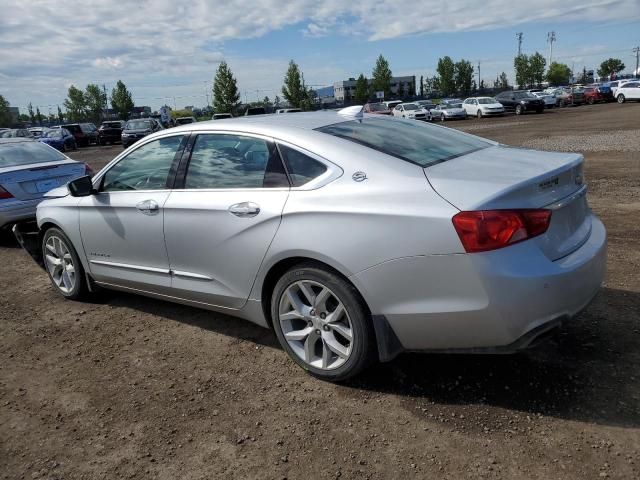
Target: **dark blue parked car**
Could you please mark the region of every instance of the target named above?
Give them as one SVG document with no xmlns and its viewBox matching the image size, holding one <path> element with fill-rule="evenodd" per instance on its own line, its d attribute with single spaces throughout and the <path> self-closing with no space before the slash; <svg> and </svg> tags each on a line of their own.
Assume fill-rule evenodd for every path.
<svg viewBox="0 0 640 480">
<path fill-rule="evenodd" d="M 58 128 L 50 131 L 38 139 L 40 142 L 45 143 L 63 152 L 65 152 L 70 149 L 77 150 L 77 145 L 75 137 L 66 129 L 62 128 Z"/>
</svg>

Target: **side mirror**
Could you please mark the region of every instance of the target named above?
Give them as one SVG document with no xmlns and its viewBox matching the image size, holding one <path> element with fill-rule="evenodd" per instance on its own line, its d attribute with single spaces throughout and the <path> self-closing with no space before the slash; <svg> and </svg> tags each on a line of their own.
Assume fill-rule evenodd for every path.
<svg viewBox="0 0 640 480">
<path fill-rule="evenodd" d="M 90 176 L 83 176 L 72 181 L 68 183 L 67 187 L 71 196 L 76 197 L 83 197 L 92 195 L 96 193 L 96 191 L 93 187 L 92 181 Z"/>
</svg>

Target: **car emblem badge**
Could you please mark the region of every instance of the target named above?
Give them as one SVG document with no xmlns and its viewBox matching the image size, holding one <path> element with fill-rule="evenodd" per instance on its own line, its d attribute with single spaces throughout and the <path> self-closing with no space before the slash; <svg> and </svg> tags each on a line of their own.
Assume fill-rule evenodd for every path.
<svg viewBox="0 0 640 480">
<path fill-rule="evenodd" d="M 367 179 L 367 177 L 366 173 L 361 171 L 357 171 L 352 175 L 352 179 L 356 182 L 361 182 Z"/>
</svg>

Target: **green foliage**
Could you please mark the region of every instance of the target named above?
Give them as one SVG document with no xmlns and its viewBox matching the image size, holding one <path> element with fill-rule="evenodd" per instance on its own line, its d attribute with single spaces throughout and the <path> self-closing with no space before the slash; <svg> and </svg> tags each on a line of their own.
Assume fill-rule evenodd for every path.
<svg viewBox="0 0 640 480">
<path fill-rule="evenodd" d="M 363 104 L 367 102 L 369 97 L 369 93 L 368 84 L 366 77 L 361 73 L 356 82 L 354 96 L 355 101 L 359 104 Z"/>
<path fill-rule="evenodd" d="M 214 78 L 213 91 L 213 105 L 215 113 L 235 113 L 239 104 L 240 98 L 240 94 L 237 86 L 237 82 L 226 62 L 222 60 L 218 67 Z"/>
<path fill-rule="evenodd" d="M 372 72 L 372 79 L 371 86 L 373 92 L 383 91 L 385 98 L 389 98 L 391 95 L 391 85 L 392 73 L 387 60 L 380 54 L 376 61 L 376 64 Z"/>
<path fill-rule="evenodd" d="M 271 101 L 268 96 L 265 96 L 262 101 L 262 104 L 266 107 L 270 107 L 272 105 Z"/>
<path fill-rule="evenodd" d="M 454 69 L 455 90 L 465 96 L 469 96 L 473 89 L 473 80 L 474 68 L 469 61 L 462 59 L 455 64 Z"/>
<path fill-rule="evenodd" d="M 509 87 L 508 78 L 505 72 L 502 72 L 499 77 L 499 84 L 500 88 L 504 89 L 508 89 Z"/>
<path fill-rule="evenodd" d="M 42 124 L 43 117 L 39 109 L 39 107 L 37 107 L 36 110 L 36 118 L 39 125 L 43 125 Z"/>
<path fill-rule="evenodd" d="M 569 82 L 571 75 L 571 70 L 567 65 L 562 63 L 552 62 L 549 67 L 546 76 L 547 81 L 553 86 L 565 84 Z"/>
<path fill-rule="evenodd" d="M 60 123 L 64 122 L 64 117 L 62 112 L 58 104 L 57 109 L 57 116 Z"/>
<path fill-rule="evenodd" d="M 71 85 L 68 90 L 68 96 L 64 103 L 68 118 L 71 121 L 80 121 L 85 119 L 87 105 L 84 93 L 73 85 Z"/>
<path fill-rule="evenodd" d="M 315 96 L 315 92 L 310 89 L 307 89 L 304 83 L 304 78 L 297 64 L 292 60 L 291 60 L 284 78 L 284 83 L 282 87 L 282 94 L 292 108 L 300 108 L 305 111 L 312 109 Z"/>
<path fill-rule="evenodd" d="M 106 107 L 107 98 L 106 94 L 97 84 L 87 84 L 85 91 L 85 99 L 87 107 L 87 112 L 91 119 L 96 120 L 100 120 L 103 109 Z"/>
<path fill-rule="evenodd" d="M 10 127 L 12 123 L 12 117 L 9 109 L 10 105 L 8 101 L 0 94 L 0 127 Z"/>
<path fill-rule="evenodd" d="M 35 116 L 33 108 L 32 103 L 30 102 L 27 107 L 28 113 L 31 124 L 35 124 Z"/>
<path fill-rule="evenodd" d="M 437 66 L 438 79 L 437 83 L 438 85 L 438 89 L 443 95 L 448 96 L 456 92 L 456 84 L 455 65 L 453 61 L 449 56 L 445 56 L 444 58 L 439 58 Z"/>
<path fill-rule="evenodd" d="M 625 65 L 620 59 L 614 58 L 609 58 L 601 63 L 601 64 L 597 71 L 599 77 L 601 78 L 608 77 L 612 75 L 616 74 L 625 69 Z"/>
<path fill-rule="evenodd" d="M 530 88 L 541 84 L 544 78 L 544 73 L 546 65 L 546 60 L 539 52 L 535 52 L 533 55 L 529 56 L 522 54 L 514 58 L 514 66 L 516 73 L 516 82 L 518 86 Z"/>
<path fill-rule="evenodd" d="M 529 77 L 529 59 L 526 54 L 522 54 L 514 57 L 514 67 L 516 74 L 516 84 L 521 87 L 527 85 Z"/>
<path fill-rule="evenodd" d="M 131 93 L 127 89 L 125 84 L 120 80 L 117 81 L 116 87 L 112 89 L 110 101 L 113 109 L 118 113 L 119 117 L 124 120 L 128 120 L 131 112 L 134 107 L 134 104 Z M 69 113 L 68 108 L 66 113 Z"/>
</svg>

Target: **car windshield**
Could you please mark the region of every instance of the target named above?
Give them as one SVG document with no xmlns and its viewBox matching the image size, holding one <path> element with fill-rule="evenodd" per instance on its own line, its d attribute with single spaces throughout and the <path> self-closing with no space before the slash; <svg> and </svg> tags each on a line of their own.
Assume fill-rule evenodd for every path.
<svg viewBox="0 0 640 480">
<path fill-rule="evenodd" d="M 420 108 L 417 105 L 413 104 L 404 104 L 404 109 L 407 110 L 416 110 Z"/>
<path fill-rule="evenodd" d="M 462 108 L 462 104 L 460 103 L 447 103 L 442 105 L 442 108 L 447 109 L 458 108 Z"/>
<path fill-rule="evenodd" d="M 497 101 L 493 98 L 480 98 L 477 100 L 479 104 L 490 104 L 497 103 Z"/>
<path fill-rule="evenodd" d="M 54 130 L 44 133 L 43 137 L 48 138 L 62 138 L 62 131 L 58 129 L 59 130 Z"/>
<path fill-rule="evenodd" d="M 445 129 L 421 122 L 405 121 L 388 118 L 368 118 L 364 120 L 354 120 L 321 127 L 315 130 L 357 143 L 403 160 L 425 167 L 482 149 L 492 145 L 488 142 L 452 129 Z"/>
<path fill-rule="evenodd" d="M 6 167 L 24 165 L 36 163 L 43 163 L 64 160 L 66 157 L 54 149 L 41 143 L 33 141 L 27 141 L 25 142 L 0 144 L 0 167 Z"/>
<path fill-rule="evenodd" d="M 130 130 L 136 130 L 151 129 L 152 125 L 150 121 L 146 120 L 132 120 L 134 121 L 130 121 L 126 124 L 125 129 Z"/>
<path fill-rule="evenodd" d="M 536 98 L 535 95 L 532 94 L 527 92 L 515 92 L 513 96 L 517 99 L 532 98 Z"/>
<path fill-rule="evenodd" d="M 369 105 L 369 109 L 372 111 L 385 111 L 389 109 L 386 106 L 386 105 L 379 103 L 374 103 Z"/>
</svg>

